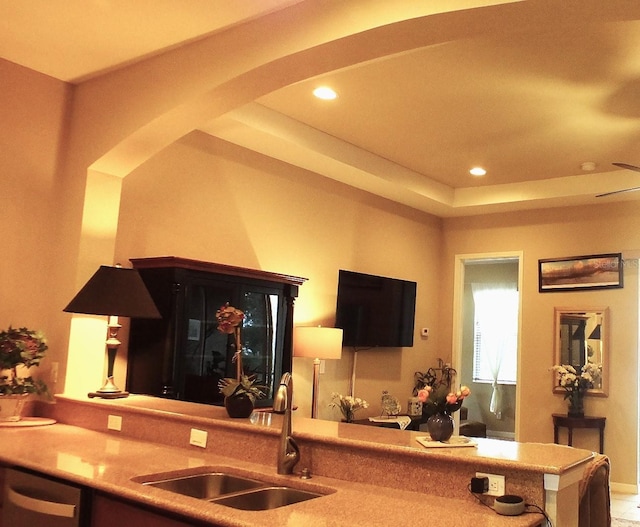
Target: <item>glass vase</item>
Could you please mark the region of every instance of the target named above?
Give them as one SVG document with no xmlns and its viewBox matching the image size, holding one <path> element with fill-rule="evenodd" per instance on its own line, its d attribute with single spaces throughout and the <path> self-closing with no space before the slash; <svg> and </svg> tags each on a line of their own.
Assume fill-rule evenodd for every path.
<svg viewBox="0 0 640 527">
<path fill-rule="evenodd" d="M 22 411 L 29 394 L 6 394 L 0 395 L 0 422 L 16 422 L 22 420 Z"/>
<path fill-rule="evenodd" d="M 448 441 L 452 436 L 454 428 L 454 421 L 450 414 L 443 412 L 439 412 L 429 417 L 427 421 L 427 428 L 432 440 L 443 442 Z"/>
<path fill-rule="evenodd" d="M 585 414 L 584 411 L 584 396 L 580 391 L 575 391 L 569 396 L 568 401 L 568 417 L 583 418 Z"/>
</svg>

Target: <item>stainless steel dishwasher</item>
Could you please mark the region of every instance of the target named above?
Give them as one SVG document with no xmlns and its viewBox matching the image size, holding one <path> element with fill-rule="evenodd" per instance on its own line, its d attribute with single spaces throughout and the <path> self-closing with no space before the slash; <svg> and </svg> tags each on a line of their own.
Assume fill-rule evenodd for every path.
<svg viewBox="0 0 640 527">
<path fill-rule="evenodd" d="M 6 469 L 6 478 L 3 492 L 2 525 L 14 527 L 82 527 L 88 524 L 84 519 L 87 515 L 85 504 L 85 497 L 86 491 L 80 487 L 49 478 L 45 476 L 15 469 Z"/>
</svg>

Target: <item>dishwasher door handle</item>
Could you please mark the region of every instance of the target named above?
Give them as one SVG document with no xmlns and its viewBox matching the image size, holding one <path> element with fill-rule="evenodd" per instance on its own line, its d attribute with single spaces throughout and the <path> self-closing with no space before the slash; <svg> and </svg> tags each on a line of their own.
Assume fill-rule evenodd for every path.
<svg viewBox="0 0 640 527">
<path fill-rule="evenodd" d="M 7 498 L 15 505 L 23 509 L 46 515 L 69 518 L 74 518 L 76 513 L 76 505 L 70 504 L 53 502 L 39 499 L 21 493 L 10 487 L 7 490 Z"/>
</svg>

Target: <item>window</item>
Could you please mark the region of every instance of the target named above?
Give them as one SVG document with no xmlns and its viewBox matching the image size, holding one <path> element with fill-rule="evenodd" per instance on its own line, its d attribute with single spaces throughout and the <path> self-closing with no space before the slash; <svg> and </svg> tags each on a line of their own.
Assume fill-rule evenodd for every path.
<svg viewBox="0 0 640 527">
<path fill-rule="evenodd" d="M 473 377 L 474 382 L 485 382 L 494 384 L 515 384 L 517 371 L 518 313 L 519 297 L 516 284 L 506 283 L 487 283 L 477 284 L 472 284 L 474 304 L 474 344 Z"/>
</svg>

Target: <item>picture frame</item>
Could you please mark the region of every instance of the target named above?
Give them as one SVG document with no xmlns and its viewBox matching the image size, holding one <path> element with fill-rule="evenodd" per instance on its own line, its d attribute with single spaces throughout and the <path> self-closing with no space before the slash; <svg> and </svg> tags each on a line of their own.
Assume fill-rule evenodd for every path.
<svg viewBox="0 0 640 527">
<path fill-rule="evenodd" d="M 599 289 L 623 288 L 623 262 L 621 253 L 610 253 L 604 254 L 566 257 L 562 258 L 539 259 L 539 292 L 552 292 Z"/>
</svg>

